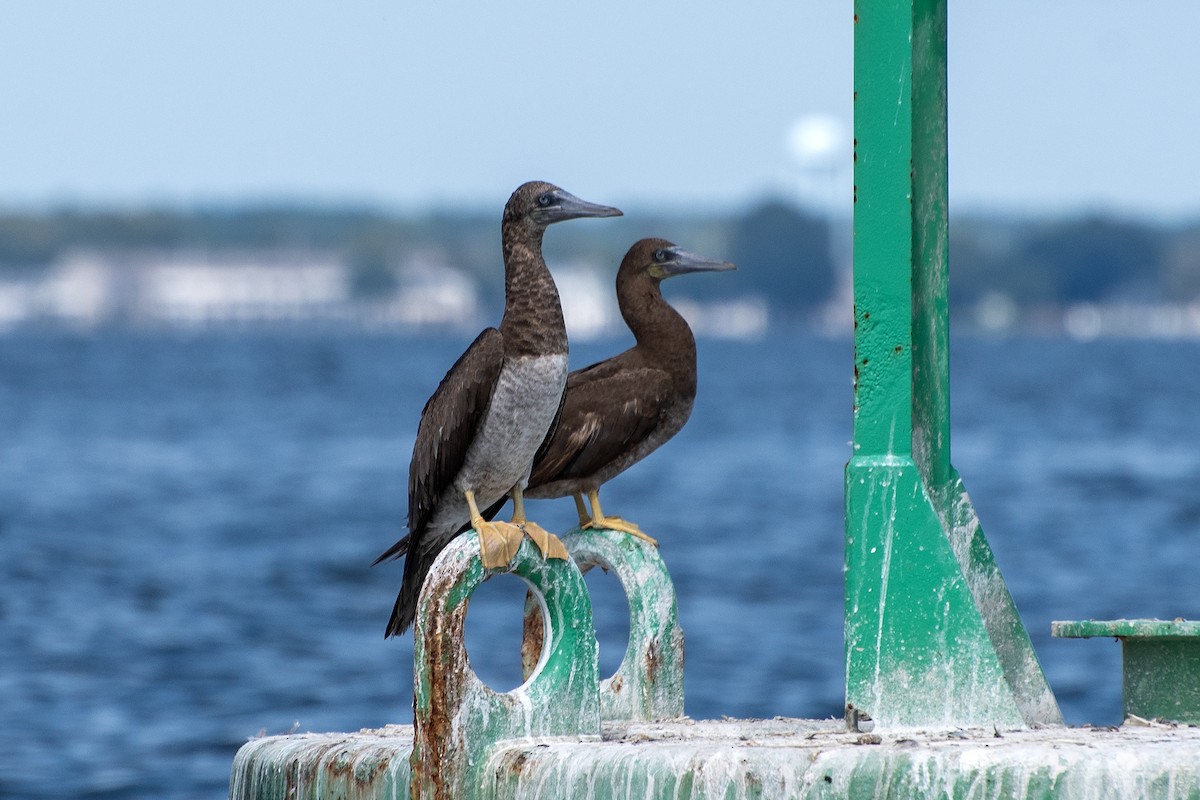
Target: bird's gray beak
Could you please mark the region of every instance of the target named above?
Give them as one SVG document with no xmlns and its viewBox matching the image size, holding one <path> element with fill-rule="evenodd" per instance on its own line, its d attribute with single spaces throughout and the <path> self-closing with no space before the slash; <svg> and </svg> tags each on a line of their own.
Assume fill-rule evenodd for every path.
<svg viewBox="0 0 1200 800">
<path fill-rule="evenodd" d="M 723 271 L 735 270 L 736 266 L 732 262 L 711 260 L 676 247 L 667 248 L 669 257 L 661 266 L 664 277 L 669 277 L 696 272 Z"/>
<path fill-rule="evenodd" d="M 550 206 L 536 209 L 535 214 L 538 221 L 546 225 L 562 221 L 587 217 L 607 217 L 622 216 L 624 212 L 614 207 L 601 205 L 585 201 L 563 190 L 559 189 L 553 192 L 553 201 Z"/>
</svg>

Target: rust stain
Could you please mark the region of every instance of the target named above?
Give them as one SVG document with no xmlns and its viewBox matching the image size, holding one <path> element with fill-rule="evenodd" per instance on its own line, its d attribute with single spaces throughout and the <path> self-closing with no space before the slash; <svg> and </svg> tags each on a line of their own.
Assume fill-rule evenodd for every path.
<svg viewBox="0 0 1200 800">
<path fill-rule="evenodd" d="M 520 774 L 523 770 L 524 765 L 528 759 L 528 755 L 524 752 L 519 752 L 516 756 L 512 758 L 510 762 L 507 766 L 508 770 L 514 774 Z"/>
<path fill-rule="evenodd" d="M 643 657 L 646 670 L 646 681 L 647 685 L 652 685 L 657 682 L 659 671 L 661 667 L 661 660 L 659 656 L 657 640 L 651 640 L 648 644 L 645 653 Z"/>
<path fill-rule="evenodd" d="M 429 712 L 423 724 L 417 724 L 411 763 L 410 795 L 414 797 L 452 800 L 454 794 L 446 779 L 459 771 L 449 765 L 453 728 L 453 714 L 461 705 L 463 689 L 466 683 L 464 673 L 465 659 L 460 657 L 465 650 L 463 635 L 467 603 L 461 603 L 446 613 L 430 614 L 430 627 L 426 630 L 424 643 L 430 666 Z M 452 587 L 429 587 L 425 591 L 437 596 L 446 596 Z M 434 571 L 429 578 L 454 581 L 455 576 Z M 414 706 L 414 718 L 420 722 L 422 716 Z"/>
<path fill-rule="evenodd" d="M 354 770 L 353 776 L 356 783 L 361 787 L 366 787 L 372 785 L 377 777 L 386 771 L 390 763 L 390 757 L 383 757 L 376 759 L 372 759 L 360 762 Z M 346 766 L 350 766 L 350 761 Z"/>
<path fill-rule="evenodd" d="M 305 783 L 306 775 L 302 773 L 301 761 L 298 755 L 287 760 L 285 768 L 285 779 L 286 797 L 293 797 L 297 796 L 300 789 Z"/>
<path fill-rule="evenodd" d="M 351 772 L 353 765 L 353 758 L 351 753 L 347 750 L 342 750 L 335 758 L 331 759 L 326 769 L 331 776 L 338 777 Z"/>
<path fill-rule="evenodd" d="M 545 638 L 544 625 L 545 621 L 540 606 L 527 600 L 521 647 L 522 674 L 524 679 L 528 679 L 536 666 L 540 657 Z"/>
</svg>

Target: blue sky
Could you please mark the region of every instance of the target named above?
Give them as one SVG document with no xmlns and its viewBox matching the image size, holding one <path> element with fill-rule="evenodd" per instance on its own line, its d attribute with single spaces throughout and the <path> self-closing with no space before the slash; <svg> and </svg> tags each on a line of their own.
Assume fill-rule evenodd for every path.
<svg viewBox="0 0 1200 800">
<path fill-rule="evenodd" d="M 806 184 L 786 145 L 789 126 L 808 114 L 826 114 L 851 124 L 853 3 L 828 1 L 738 3 L 613 0 L 604 3 L 326 2 L 206 2 L 7 0 L 0 9 L 0 107 L 4 108 L 0 172 L 0 206 L 73 204 L 176 205 L 272 200 L 370 203 L 399 209 L 456 205 L 495 209 L 522 180 L 545 177 L 587 198 L 637 207 L 734 207 L 768 193 L 796 193 Z M 1200 215 L 1200 107 L 1194 83 L 1200 72 L 1200 3 L 1187 0 L 1134 4 L 1097 0 L 1010 0 L 950 4 L 951 203 L 955 209 L 1064 213 L 1101 209 L 1169 219 Z M 844 170 L 837 194 L 849 201 L 849 172 Z"/>
</svg>

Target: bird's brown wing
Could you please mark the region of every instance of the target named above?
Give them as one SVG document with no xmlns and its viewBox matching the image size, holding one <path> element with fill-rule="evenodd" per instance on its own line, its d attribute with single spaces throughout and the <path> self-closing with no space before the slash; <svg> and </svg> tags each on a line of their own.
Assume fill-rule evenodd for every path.
<svg viewBox="0 0 1200 800">
<path fill-rule="evenodd" d="M 537 486 L 557 480 L 590 476 L 638 444 L 653 431 L 666 411 L 671 395 L 671 381 L 664 371 L 648 367 L 612 371 L 600 369 L 601 364 L 573 374 L 568 381 L 565 402 L 553 437 L 535 464 L 529 485 Z"/>
<path fill-rule="evenodd" d="M 371 566 L 407 555 L 415 531 L 421 530 L 432 513 L 434 503 L 462 466 L 466 452 L 478 428 L 503 362 L 503 338 L 496 328 L 488 328 L 479 335 L 447 373 L 423 409 L 409 471 L 409 500 L 408 533 L 377 557 Z M 486 519 L 493 519 L 506 497 L 482 513 Z M 467 522 L 458 533 L 470 527 Z"/>
<path fill-rule="evenodd" d="M 496 328 L 488 328 L 482 332 L 450 369 L 426 404 L 422 413 L 409 470 L 409 499 L 408 526 L 411 537 L 419 536 L 432 514 L 437 500 L 463 466 L 468 449 L 482 420 L 501 370 L 504 356 L 503 337 Z"/>
</svg>

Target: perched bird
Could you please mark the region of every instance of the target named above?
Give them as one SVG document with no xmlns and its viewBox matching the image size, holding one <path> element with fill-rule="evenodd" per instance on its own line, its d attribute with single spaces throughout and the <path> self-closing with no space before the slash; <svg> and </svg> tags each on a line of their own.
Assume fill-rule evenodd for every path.
<svg viewBox="0 0 1200 800">
<path fill-rule="evenodd" d="M 697 386 L 695 338 L 683 317 L 663 299 L 659 286 L 664 279 L 687 273 L 736 269 L 730 262 L 708 260 L 684 251 L 667 240 L 650 238 L 636 242 L 624 257 L 615 280 L 619 308 L 637 343 L 619 355 L 570 373 L 563 407 L 557 424 L 539 450 L 525 495 L 534 498 L 574 497 L 582 528 L 608 528 L 626 532 L 656 543 L 633 523 L 603 515 L 599 499 L 599 487 L 661 446 L 683 427 L 692 411 Z M 589 496 L 590 515 L 584 507 L 582 494 Z"/>
<path fill-rule="evenodd" d="M 505 272 L 505 308 L 500 326 L 484 330 L 450 369 L 423 408 L 409 470 L 408 536 L 380 556 L 375 563 L 406 553 L 402 585 L 386 629 L 386 637 L 402 633 L 412 624 L 421 587 L 434 559 L 452 538 L 472 526 L 478 532 L 483 565 L 489 568 L 504 566 L 514 557 L 524 535 L 529 535 L 547 557 L 568 557 L 560 541 L 525 518 L 522 494 L 539 445 L 545 440 L 561 406 L 567 374 L 568 345 L 558 292 L 541 253 L 544 232 L 550 224 L 575 218 L 621 216 L 621 210 L 584 201 L 551 184 L 531 181 L 516 189 L 506 204 L 501 222 Z M 486 522 L 478 510 L 501 503 L 507 494 L 514 498 L 513 522 Z"/>
</svg>

